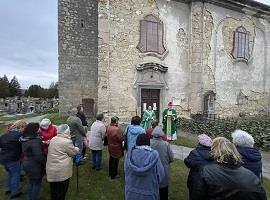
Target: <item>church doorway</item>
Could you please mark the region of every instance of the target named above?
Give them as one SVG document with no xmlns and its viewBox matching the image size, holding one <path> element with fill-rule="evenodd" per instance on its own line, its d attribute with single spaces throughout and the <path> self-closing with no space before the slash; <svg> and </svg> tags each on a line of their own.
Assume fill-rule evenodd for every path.
<svg viewBox="0 0 270 200">
<path fill-rule="evenodd" d="M 144 110 L 148 108 L 150 105 L 155 112 L 157 118 L 159 121 L 160 109 L 160 89 L 148 89 L 142 88 L 141 91 L 141 112 L 143 115 Z"/>
</svg>

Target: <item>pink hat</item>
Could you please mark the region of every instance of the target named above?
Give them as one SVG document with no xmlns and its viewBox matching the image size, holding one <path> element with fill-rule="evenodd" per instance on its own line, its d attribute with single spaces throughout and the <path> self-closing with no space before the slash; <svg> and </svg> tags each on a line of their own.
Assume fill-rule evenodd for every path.
<svg viewBox="0 0 270 200">
<path fill-rule="evenodd" d="M 167 105 L 169 106 L 173 106 L 173 104 L 170 100 L 170 103 L 169 101 Z"/>
<path fill-rule="evenodd" d="M 212 139 L 208 136 L 205 134 L 201 134 L 199 135 L 198 136 L 198 140 L 199 144 L 200 144 L 207 147 L 211 147 L 212 143 Z"/>
</svg>

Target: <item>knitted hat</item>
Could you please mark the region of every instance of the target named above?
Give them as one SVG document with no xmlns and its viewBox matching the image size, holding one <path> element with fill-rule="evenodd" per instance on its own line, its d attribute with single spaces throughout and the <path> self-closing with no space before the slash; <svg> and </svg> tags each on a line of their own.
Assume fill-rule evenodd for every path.
<svg viewBox="0 0 270 200">
<path fill-rule="evenodd" d="M 232 134 L 233 143 L 237 146 L 248 147 L 253 147 L 255 142 L 253 137 L 249 134 L 246 132 L 242 130 L 235 130 Z"/>
<path fill-rule="evenodd" d="M 58 126 L 58 134 L 70 134 L 70 129 L 68 125 L 66 124 L 62 124 Z"/>
<path fill-rule="evenodd" d="M 211 147 L 212 143 L 212 139 L 208 136 L 205 134 L 202 134 L 198 135 L 198 139 L 197 137 L 199 144 L 200 144 L 207 147 Z"/>
<path fill-rule="evenodd" d="M 156 126 L 153 131 L 153 137 L 158 138 L 163 136 L 164 134 L 164 133 L 161 127 L 160 126 Z"/>
<path fill-rule="evenodd" d="M 44 129 L 48 129 L 48 128 L 51 123 L 51 121 L 47 118 L 46 118 L 42 119 L 42 121 L 40 123 L 40 127 Z"/>
</svg>

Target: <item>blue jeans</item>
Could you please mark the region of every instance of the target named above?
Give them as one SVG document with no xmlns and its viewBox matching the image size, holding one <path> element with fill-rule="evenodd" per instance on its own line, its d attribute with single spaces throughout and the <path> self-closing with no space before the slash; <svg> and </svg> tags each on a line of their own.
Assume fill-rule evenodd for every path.
<svg viewBox="0 0 270 200">
<path fill-rule="evenodd" d="M 102 150 L 92 150 L 92 160 L 93 168 L 95 168 L 97 170 L 101 169 L 102 154 Z"/>
<path fill-rule="evenodd" d="M 29 185 L 28 194 L 29 200 L 38 200 L 39 195 L 42 181 L 42 179 L 30 179 L 29 182 L 30 182 Z"/>
<path fill-rule="evenodd" d="M 2 163 L 6 170 L 8 174 L 8 177 L 6 181 L 6 191 L 11 191 L 11 195 L 15 195 L 21 192 L 20 183 L 21 165 L 20 161 L 11 161 L 13 162 L 8 162 Z"/>
</svg>

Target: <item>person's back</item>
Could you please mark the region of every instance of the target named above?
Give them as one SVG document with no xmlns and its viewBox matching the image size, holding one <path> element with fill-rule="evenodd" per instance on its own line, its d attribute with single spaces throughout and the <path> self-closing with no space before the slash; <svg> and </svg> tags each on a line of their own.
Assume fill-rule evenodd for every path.
<svg viewBox="0 0 270 200">
<path fill-rule="evenodd" d="M 225 200 L 231 199 L 232 200 L 266 200 L 265 195 L 264 189 L 261 185 L 260 180 L 251 171 L 244 168 L 244 167 L 239 166 L 223 165 L 214 163 L 209 165 L 204 166 L 202 173 L 203 181 L 209 186 L 207 189 L 208 193 L 207 199 L 212 200 L 216 199 Z M 198 199 L 203 199 L 202 197 Z"/>
<path fill-rule="evenodd" d="M 235 130 L 232 134 L 233 142 L 236 146 L 237 149 L 241 156 L 242 163 L 241 165 L 247 169 L 248 169 L 254 173 L 259 178 L 262 172 L 262 163 L 261 159 L 262 159 L 260 151 L 255 147 L 254 146 L 255 142 L 253 137 L 249 134 L 246 132 L 242 130 Z"/>
<path fill-rule="evenodd" d="M 132 148 L 128 154 L 125 160 L 125 200 L 157 200 L 159 191 L 159 185 L 164 177 L 164 169 L 161 162 L 157 151 L 152 149 L 149 146 L 150 142 L 146 134 L 140 134 L 137 139 L 137 146 Z M 144 140 L 149 144 L 144 144 Z"/>
<path fill-rule="evenodd" d="M 240 155 L 237 150 L 234 144 L 227 139 L 223 137 L 218 137 L 213 140 L 211 148 L 211 153 L 215 162 L 214 164 L 206 165 L 202 168 L 201 172 L 197 178 L 198 180 L 194 186 L 192 191 L 191 200 L 231 200 L 266 200 L 266 195 L 264 190 L 257 176 L 249 170 L 244 168 L 240 164 L 241 160 Z"/>
<path fill-rule="evenodd" d="M 0 150 L 1 148 L 0 155 L 0 163 L 15 161 L 19 160 L 22 152 L 21 144 L 19 141 L 20 136 L 21 138 L 21 134 L 18 130 L 14 129 L 11 129 L 10 131 L 4 134 L 0 137 Z"/>
<path fill-rule="evenodd" d="M 82 122 L 81 122 L 80 118 L 79 118 L 76 116 L 69 116 L 68 120 L 67 118 L 67 123 L 70 128 L 71 133 L 71 137 L 74 138 L 78 138 L 82 139 L 83 136 L 85 136 L 86 132 L 85 128 L 82 126 Z"/>
<path fill-rule="evenodd" d="M 46 166 L 47 176 L 47 180 L 50 182 L 59 182 L 64 181 L 72 176 L 72 167 L 73 161 L 72 159 L 78 151 L 78 148 L 74 147 L 70 138 L 69 127 L 66 125 L 61 125 L 60 128 L 61 128 L 61 132 L 59 132 L 57 136 L 52 139 L 49 148 Z"/>
<path fill-rule="evenodd" d="M 120 128 L 115 124 L 110 124 L 107 128 L 108 147 L 109 152 L 111 156 L 115 158 L 119 158 L 123 156 L 123 152 L 122 143 L 124 139 L 123 134 Z"/>
<path fill-rule="evenodd" d="M 141 134 L 145 134 L 145 131 L 141 126 L 137 125 L 129 125 L 127 128 L 126 135 L 127 133 L 127 148 L 129 152 L 134 146 L 135 146 L 137 137 Z"/>
<path fill-rule="evenodd" d="M 243 163 L 242 164 L 243 167 L 250 170 L 251 171 L 259 178 L 262 172 L 262 163 L 261 158 L 262 158 L 260 153 L 258 149 L 249 147 L 237 147 L 238 152 L 240 153 L 241 157 Z"/>
<path fill-rule="evenodd" d="M 160 185 L 161 188 L 167 186 L 170 178 L 169 171 L 169 163 L 173 162 L 174 158 L 174 155 L 171 148 L 169 143 L 165 141 L 163 141 L 163 138 L 162 138 L 164 134 L 162 128 L 158 126 L 154 129 L 153 134 L 153 140 L 152 138 L 151 143 L 150 147 L 155 150 L 159 153 L 159 157 L 163 165 L 165 174 L 165 178 Z"/>
<path fill-rule="evenodd" d="M 90 133 L 88 137 L 89 141 L 89 145 L 90 149 L 95 150 L 102 150 L 103 148 L 103 140 L 105 136 L 106 130 L 105 126 L 102 122 L 102 121 L 97 120 L 92 124 L 91 128 Z"/>
<path fill-rule="evenodd" d="M 185 165 L 189 168 L 190 168 L 190 170 L 187 181 L 187 185 L 189 190 L 189 195 L 190 197 L 193 189 L 193 185 L 195 185 L 198 178 L 200 172 L 200 168 L 207 164 L 208 164 L 213 161 L 213 160 L 210 153 L 212 141 L 210 137 L 204 134 L 202 134 L 198 136 L 198 143 L 197 147 L 190 152 L 190 153 L 184 160 Z"/>
</svg>

